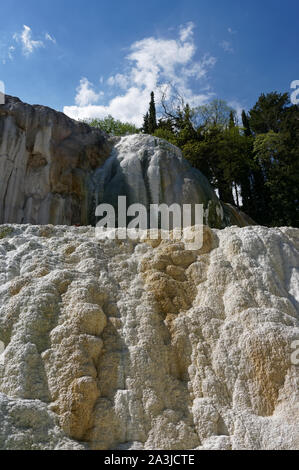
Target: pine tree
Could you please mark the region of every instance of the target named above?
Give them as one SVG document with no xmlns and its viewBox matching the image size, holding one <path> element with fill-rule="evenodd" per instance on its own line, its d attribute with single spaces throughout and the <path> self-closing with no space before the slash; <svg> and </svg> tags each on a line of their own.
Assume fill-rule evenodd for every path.
<svg viewBox="0 0 299 470">
<path fill-rule="evenodd" d="M 153 134 L 157 128 L 156 111 L 154 95 L 154 93 L 152 90 L 151 95 L 151 99 L 149 104 L 148 123 L 148 129 L 150 134 Z"/>
</svg>

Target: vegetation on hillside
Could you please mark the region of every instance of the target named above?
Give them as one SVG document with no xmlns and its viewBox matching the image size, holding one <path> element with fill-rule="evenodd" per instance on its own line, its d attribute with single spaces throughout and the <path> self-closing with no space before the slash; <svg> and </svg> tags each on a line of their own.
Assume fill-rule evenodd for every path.
<svg viewBox="0 0 299 470">
<path fill-rule="evenodd" d="M 95 118 L 91 120 L 86 121 L 90 126 L 98 128 L 109 134 L 113 136 L 123 136 L 138 133 L 142 131 L 135 126 L 135 125 L 128 122 L 123 122 L 114 118 L 110 115 L 109 115 L 104 118 Z"/>
</svg>

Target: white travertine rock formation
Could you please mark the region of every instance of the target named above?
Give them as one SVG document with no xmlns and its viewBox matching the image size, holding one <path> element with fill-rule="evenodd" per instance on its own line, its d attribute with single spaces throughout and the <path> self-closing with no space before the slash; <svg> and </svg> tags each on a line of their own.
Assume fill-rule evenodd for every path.
<svg viewBox="0 0 299 470">
<path fill-rule="evenodd" d="M 83 450 L 87 447 L 67 438 L 59 426 L 57 416 L 49 410 L 46 404 L 38 400 L 28 400 L 11 398 L 4 394 L 0 393 L 0 449 L 11 450 Z"/>
<path fill-rule="evenodd" d="M 136 241 L 126 240 L 97 240 L 92 227 L 5 225 L 0 227 L 0 340 L 5 346 L 0 358 L 0 448 L 40 448 L 59 449 L 83 448 L 98 449 L 299 449 L 298 366 L 294 360 L 293 342 L 299 339 L 299 230 L 290 228 L 232 227 L 221 230 L 204 229 L 204 245 L 199 251 L 187 250 L 183 242 L 161 240 Z"/>
<path fill-rule="evenodd" d="M 110 156 L 103 165 L 94 172 L 93 185 L 96 201 L 96 205 L 102 202 L 112 204 L 117 211 L 118 195 L 125 195 L 127 199 L 127 205 L 138 203 L 149 209 L 150 204 L 166 204 L 170 206 L 175 203 L 180 205 L 187 204 L 204 204 L 204 223 L 210 226 L 219 228 L 230 225 L 231 221 L 227 206 L 222 204 L 206 178 L 201 172 L 191 167 L 188 161 L 183 158 L 181 150 L 164 140 L 148 135 L 137 134 L 120 138 L 116 140 Z M 243 221 L 243 225 L 248 225 L 248 221 Z"/>
</svg>

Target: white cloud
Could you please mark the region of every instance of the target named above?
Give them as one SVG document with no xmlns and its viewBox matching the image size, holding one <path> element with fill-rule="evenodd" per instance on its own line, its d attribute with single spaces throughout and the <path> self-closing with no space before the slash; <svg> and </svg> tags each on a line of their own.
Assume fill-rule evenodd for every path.
<svg viewBox="0 0 299 470">
<path fill-rule="evenodd" d="M 32 31 L 30 27 L 24 24 L 23 29 L 23 30 L 20 34 L 16 33 L 14 36 L 14 38 L 17 42 L 21 42 L 23 50 L 23 54 L 27 56 L 33 53 L 35 49 L 39 48 L 44 47 L 44 43 L 42 41 L 38 40 L 33 40 L 32 37 Z"/>
<path fill-rule="evenodd" d="M 175 39 L 168 39 L 149 37 L 136 42 L 131 45 L 129 53 L 126 58 L 127 65 L 125 73 L 118 73 L 109 77 L 106 83 L 111 87 L 119 87 L 119 93 L 105 105 L 95 105 L 102 94 L 95 92 L 91 83 L 85 78 L 80 81 L 75 100 L 76 106 L 64 106 L 64 113 L 76 119 L 86 119 L 96 117 L 103 117 L 111 113 L 115 118 L 134 123 L 138 126 L 142 124 L 143 116 L 147 110 L 151 91 L 154 91 L 158 102 L 160 92 L 168 84 L 172 84 L 181 96 L 193 106 L 205 103 L 212 94 L 208 92 L 194 93 L 189 80 L 198 81 L 207 75 L 209 68 L 213 67 L 216 61 L 214 57 L 206 55 L 200 60 L 195 60 L 196 48 L 193 37 L 194 23 L 189 23 L 185 26 L 180 26 L 179 37 Z"/>
<path fill-rule="evenodd" d="M 12 39 L 14 43 L 9 45 L 9 41 L 0 44 L 0 59 L 4 65 L 8 59 L 12 61 L 16 52 L 17 52 L 18 47 L 21 47 L 23 55 L 28 56 L 32 54 L 36 50 L 40 48 L 45 47 L 45 43 L 41 40 L 36 40 L 32 39 L 32 31 L 30 27 L 24 24 L 21 32 L 13 34 Z M 45 40 L 56 44 L 56 39 L 47 32 L 44 36 Z"/>
<path fill-rule="evenodd" d="M 193 22 L 190 22 L 186 25 L 181 25 L 180 30 L 180 40 L 184 42 L 185 41 L 188 39 L 191 39 L 193 35 L 193 30 L 195 26 Z"/>
<path fill-rule="evenodd" d="M 129 85 L 129 80 L 127 76 L 123 74 L 117 74 L 114 76 L 110 76 L 107 81 L 108 85 L 113 86 L 118 86 L 123 89 L 127 89 L 127 88 Z"/>
<path fill-rule="evenodd" d="M 56 44 L 56 39 L 48 33 L 45 34 L 45 39 L 53 43 L 54 44 Z"/>
<path fill-rule="evenodd" d="M 221 46 L 219 47 L 222 47 L 225 52 L 232 53 L 234 52 L 234 50 L 230 41 L 224 40 L 222 41 L 221 41 L 219 45 Z"/>
<path fill-rule="evenodd" d="M 97 103 L 99 99 L 102 95 L 103 94 L 102 92 L 98 93 L 94 92 L 93 85 L 89 82 L 87 78 L 83 77 L 80 81 L 80 83 L 76 90 L 77 94 L 75 98 L 75 103 L 80 107 L 90 106 L 91 105 Z"/>
<path fill-rule="evenodd" d="M 118 119 L 131 122 L 139 126 L 141 125 L 142 117 L 145 111 L 144 103 L 148 104 L 149 98 L 148 91 L 143 90 L 143 91 L 135 87 L 131 87 L 123 96 L 117 96 L 111 100 L 107 106 L 101 105 L 92 105 L 90 104 L 83 107 L 77 106 L 70 106 L 64 107 L 65 114 L 75 119 L 103 118 L 109 114 Z"/>
</svg>

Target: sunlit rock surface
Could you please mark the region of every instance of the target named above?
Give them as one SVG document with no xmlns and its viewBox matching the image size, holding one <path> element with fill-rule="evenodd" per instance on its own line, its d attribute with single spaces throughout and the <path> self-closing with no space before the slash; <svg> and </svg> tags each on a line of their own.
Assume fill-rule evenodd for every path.
<svg viewBox="0 0 299 470">
<path fill-rule="evenodd" d="M 127 196 L 128 205 L 135 203 L 144 204 L 148 210 L 150 204 L 204 204 L 204 222 L 212 227 L 220 228 L 230 225 L 246 226 L 253 222 L 244 214 L 226 204 L 221 203 L 205 177 L 197 170 L 193 169 L 183 157 L 180 150 L 164 140 L 144 135 L 127 136 L 122 138 L 110 138 L 98 129 L 92 128 L 86 124 L 77 122 L 58 112 L 46 107 L 37 105 L 31 106 L 22 102 L 17 98 L 6 96 L 6 104 L 0 106 L 0 223 L 20 223 L 66 225 L 92 225 L 96 224 L 95 213 L 96 206 L 101 203 L 112 203 L 116 208 L 118 195 Z"/>
<path fill-rule="evenodd" d="M 232 227 L 221 230 L 204 229 L 204 246 L 198 251 L 187 250 L 183 242 L 159 240 L 138 241 L 97 240 L 92 227 L 8 225 L 0 227 L 0 339 L 2 347 L 0 358 L 0 447 L 4 449 L 19 448 L 162 449 L 299 449 L 298 353 L 292 348 L 299 337 L 299 256 L 299 230 L 290 228 Z"/>
</svg>

